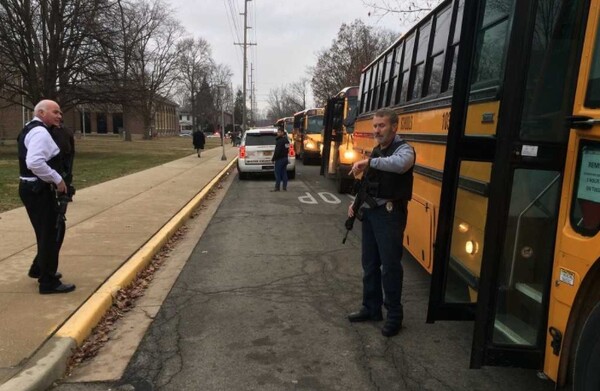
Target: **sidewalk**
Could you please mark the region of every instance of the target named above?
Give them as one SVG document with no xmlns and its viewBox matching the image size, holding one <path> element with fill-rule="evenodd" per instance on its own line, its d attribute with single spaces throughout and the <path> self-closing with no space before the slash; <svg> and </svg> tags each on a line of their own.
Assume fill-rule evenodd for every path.
<svg viewBox="0 0 600 391">
<path fill-rule="evenodd" d="M 0 389 L 44 389 L 44 382 L 52 383 L 64 368 L 64 360 L 70 351 L 89 331 L 95 321 L 104 314 L 104 310 L 99 288 L 123 265 L 130 268 L 132 258 L 151 258 L 153 251 L 160 248 L 169 232 L 164 228 L 171 220 L 171 225 L 185 219 L 184 212 L 199 202 L 198 194 L 237 157 L 237 149 L 226 144 L 226 161 L 221 160 L 222 151 L 221 147 L 204 151 L 201 159 L 193 155 L 160 166 L 78 191 L 67 213 L 67 230 L 60 256 L 59 270 L 63 273 L 63 281 L 76 284 L 76 291 L 68 294 L 50 295 L 39 295 L 37 282 L 26 275 L 36 251 L 35 235 L 23 207 L 0 214 L 0 355 Z M 53 372 L 43 375 L 48 379 L 40 380 L 40 372 Z M 33 381 L 37 382 L 36 386 L 25 386 Z M 128 270 L 129 275 L 135 275 L 135 270 Z M 106 294 L 109 302 L 111 291 Z M 81 306 L 82 310 L 72 317 Z"/>
</svg>

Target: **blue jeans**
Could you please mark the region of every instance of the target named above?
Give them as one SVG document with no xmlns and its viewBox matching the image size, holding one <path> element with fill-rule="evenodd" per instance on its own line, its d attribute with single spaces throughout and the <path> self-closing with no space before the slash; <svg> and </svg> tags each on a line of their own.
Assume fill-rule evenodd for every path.
<svg viewBox="0 0 600 391">
<path fill-rule="evenodd" d="M 287 174 L 287 170 L 288 158 L 282 159 L 275 160 L 275 172 L 274 170 L 276 180 L 275 185 L 275 189 L 280 190 L 280 183 L 283 182 L 283 190 L 287 189 L 288 178 Z"/>
<path fill-rule="evenodd" d="M 381 311 L 382 303 L 387 311 L 387 318 L 389 322 L 402 323 L 403 315 L 403 308 L 401 302 L 403 279 L 403 270 L 401 262 L 403 251 L 403 235 L 406 224 L 407 212 L 405 202 L 394 202 L 392 212 L 388 211 L 385 206 L 363 209 L 362 232 L 363 299 L 363 307 L 373 314 Z"/>
</svg>

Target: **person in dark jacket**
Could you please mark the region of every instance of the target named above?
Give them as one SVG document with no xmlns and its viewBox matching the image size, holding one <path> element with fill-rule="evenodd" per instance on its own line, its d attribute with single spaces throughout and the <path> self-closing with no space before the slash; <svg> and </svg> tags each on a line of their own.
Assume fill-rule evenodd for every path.
<svg viewBox="0 0 600 391">
<path fill-rule="evenodd" d="M 280 184 L 283 183 L 283 190 L 287 192 L 287 185 L 288 181 L 287 170 L 289 147 L 290 146 L 288 137 L 287 137 L 283 128 L 278 128 L 275 149 L 273 156 L 271 160 L 275 163 L 275 188 L 271 191 L 280 191 Z"/>
<path fill-rule="evenodd" d="M 37 249 L 37 254 L 28 273 L 29 277 L 39 279 L 39 294 L 46 294 L 67 293 L 75 290 L 75 285 L 61 282 L 62 274 L 57 271 L 59 259 L 59 254 L 65 231 L 64 218 L 61 218 L 57 206 L 57 196 L 66 194 L 68 190 L 64 170 L 65 153 L 58 144 L 63 144 L 59 139 L 57 132 L 52 132 L 53 127 L 61 127 L 62 112 L 57 102 L 50 100 L 42 100 L 34 107 L 34 119 L 26 124 L 18 137 L 18 149 L 20 178 L 19 189 L 19 194 L 36 235 Z"/>
<path fill-rule="evenodd" d="M 199 130 L 198 130 L 193 133 L 193 145 L 197 152 L 197 155 L 200 159 L 201 155 L 201 151 L 204 149 L 205 141 L 205 136 L 203 132 Z"/>
<path fill-rule="evenodd" d="M 393 110 L 381 109 L 373 117 L 373 134 L 378 145 L 374 148 L 370 158 L 355 162 L 352 167 L 351 174 L 358 175 L 366 175 L 367 198 L 357 213 L 358 218 L 362 213 L 362 248 L 363 290 L 362 309 L 348 315 L 348 321 L 353 322 L 378 321 L 383 320 L 381 305 L 387 309 L 386 321 L 381 330 L 382 336 L 389 337 L 397 335 L 402 327 L 403 317 L 403 308 L 401 301 L 403 278 L 403 270 L 401 262 L 403 251 L 403 237 L 407 219 L 407 203 L 412 198 L 413 170 L 415 162 L 415 153 L 412 147 L 396 134 L 398 126 L 398 116 Z M 355 214 L 354 205 L 349 205 L 348 214 L 351 219 Z"/>
</svg>

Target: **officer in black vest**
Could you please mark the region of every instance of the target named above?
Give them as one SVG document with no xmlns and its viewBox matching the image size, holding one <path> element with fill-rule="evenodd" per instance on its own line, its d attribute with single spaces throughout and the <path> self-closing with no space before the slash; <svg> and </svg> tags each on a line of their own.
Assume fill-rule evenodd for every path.
<svg viewBox="0 0 600 391">
<path fill-rule="evenodd" d="M 64 235 L 64 221 L 58 213 L 57 195 L 66 194 L 67 188 L 64 178 L 66 174 L 64 170 L 65 165 L 64 156 L 57 144 L 56 135 L 51 133 L 51 129 L 61 126 L 62 113 L 58 104 L 51 100 L 42 100 L 35 107 L 33 120 L 26 125 L 18 136 L 18 146 L 20 177 L 19 192 L 20 197 L 25 207 L 36 235 L 38 252 L 28 273 L 30 277 L 38 279 L 40 294 L 65 293 L 75 290 L 75 285 L 61 283 L 61 274 L 57 272 L 59 253 Z"/>
<path fill-rule="evenodd" d="M 363 300 L 361 309 L 348 315 L 349 322 L 378 321 L 383 320 L 381 305 L 384 305 L 387 311 L 386 321 L 381 331 L 384 336 L 389 337 L 396 335 L 402 327 L 403 311 L 401 302 L 403 271 L 401 261 L 403 250 L 403 235 L 407 219 L 407 204 L 412 195 L 413 171 L 415 160 L 414 149 L 397 135 L 398 117 L 393 110 L 383 109 L 376 112 L 373 119 L 374 136 L 378 144 L 371 154 L 371 158 L 355 162 L 351 171 L 354 176 L 365 173 L 368 201 L 362 203 L 359 213 L 362 217 L 362 256 L 363 278 Z M 354 216 L 354 210 L 351 204 L 348 213 L 349 218 Z"/>
</svg>

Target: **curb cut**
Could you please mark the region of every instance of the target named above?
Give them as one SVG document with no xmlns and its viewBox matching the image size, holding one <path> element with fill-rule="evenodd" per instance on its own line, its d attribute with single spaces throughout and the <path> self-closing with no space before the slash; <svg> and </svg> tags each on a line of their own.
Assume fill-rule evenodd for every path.
<svg viewBox="0 0 600 391">
<path fill-rule="evenodd" d="M 156 233 L 91 295 L 49 340 L 45 342 L 33 357 L 29 359 L 29 364 L 17 374 L 5 383 L 0 385 L 0 391 L 42 391 L 51 386 L 54 381 L 62 377 L 66 369 L 67 361 L 72 354 L 73 349 L 82 344 L 112 305 L 114 296 L 120 289 L 129 285 L 135 278 L 138 272 L 147 266 L 155 255 L 175 232 L 183 225 L 212 189 L 231 168 L 238 159 L 235 158 L 222 170 L 190 201 L 185 205 Z"/>
</svg>

